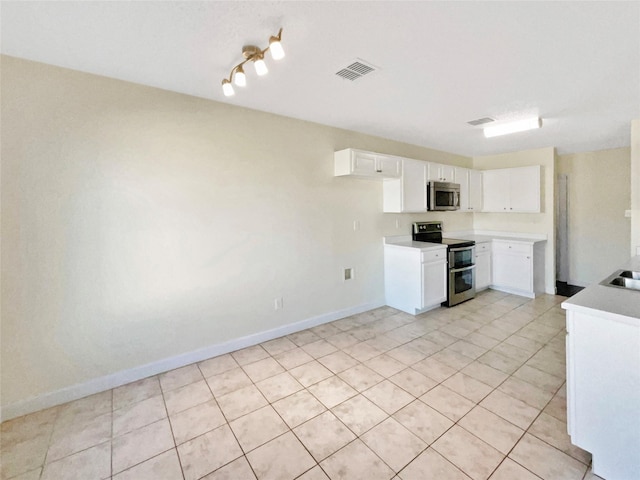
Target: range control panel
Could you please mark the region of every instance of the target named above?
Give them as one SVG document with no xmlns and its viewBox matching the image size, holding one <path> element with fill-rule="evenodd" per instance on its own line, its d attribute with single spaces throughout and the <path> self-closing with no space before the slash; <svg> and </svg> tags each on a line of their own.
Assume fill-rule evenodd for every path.
<svg viewBox="0 0 640 480">
<path fill-rule="evenodd" d="M 430 222 L 417 222 L 413 223 L 413 234 L 426 233 L 436 233 L 442 231 L 442 222 L 438 221 L 434 221 Z"/>
</svg>

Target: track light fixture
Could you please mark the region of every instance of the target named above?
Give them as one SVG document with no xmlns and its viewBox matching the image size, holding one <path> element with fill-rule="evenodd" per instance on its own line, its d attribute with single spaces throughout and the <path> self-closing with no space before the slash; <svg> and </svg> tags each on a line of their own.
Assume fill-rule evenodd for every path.
<svg viewBox="0 0 640 480">
<path fill-rule="evenodd" d="M 281 42 L 282 27 L 276 36 L 271 36 L 269 40 L 269 44 L 264 50 L 252 45 L 244 46 L 242 50 L 242 54 L 245 59 L 240 63 L 232 68 L 229 77 L 222 80 L 222 88 L 225 96 L 232 96 L 235 92 L 232 84 L 241 87 L 246 86 L 246 75 L 243 67 L 248 62 L 253 62 L 255 70 L 257 75 L 262 76 L 268 73 L 268 69 L 263 57 L 268 50 L 271 54 L 271 57 L 275 60 L 281 60 L 285 55 Z"/>
</svg>

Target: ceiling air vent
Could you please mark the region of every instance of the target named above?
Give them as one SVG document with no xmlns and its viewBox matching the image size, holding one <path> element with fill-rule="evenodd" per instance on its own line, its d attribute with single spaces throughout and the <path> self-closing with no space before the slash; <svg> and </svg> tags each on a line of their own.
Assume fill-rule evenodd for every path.
<svg viewBox="0 0 640 480">
<path fill-rule="evenodd" d="M 359 79 L 363 76 L 375 71 L 377 68 L 360 60 L 356 60 L 349 65 L 336 72 L 336 75 L 345 79 L 352 81 Z"/>
<path fill-rule="evenodd" d="M 488 117 L 478 119 L 467 122 L 470 125 L 475 126 L 482 125 L 488 123 L 490 123 L 496 121 L 492 118 Z"/>
</svg>

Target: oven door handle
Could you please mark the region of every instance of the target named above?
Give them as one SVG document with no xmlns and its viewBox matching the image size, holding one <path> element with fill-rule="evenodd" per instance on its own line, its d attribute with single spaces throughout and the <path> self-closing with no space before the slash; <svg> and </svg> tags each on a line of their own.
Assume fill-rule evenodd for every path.
<svg viewBox="0 0 640 480">
<path fill-rule="evenodd" d="M 470 270 L 475 268 L 476 266 L 474 265 L 472 265 L 467 267 L 456 269 L 452 269 L 451 268 L 450 273 L 456 273 Z"/>
<path fill-rule="evenodd" d="M 474 248 L 474 246 L 466 246 L 468 247 L 451 248 L 450 247 L 449 252 L 455 252 L 469 250 L 473 250 Z"/>
</svg>

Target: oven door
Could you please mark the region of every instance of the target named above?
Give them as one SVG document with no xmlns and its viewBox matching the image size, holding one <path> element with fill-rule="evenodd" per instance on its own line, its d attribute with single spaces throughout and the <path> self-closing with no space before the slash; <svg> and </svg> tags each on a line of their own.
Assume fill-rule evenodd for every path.
<svg viewBox="0 0 640 480">
<path fill-rule="evenodd" d="M 475 265 L 471 265 L 463 268 L 449 270 L 448 298 L 447 305 L 452 306 L 475 297 L 475 274 L 474 276 Z"/>
<path fill-rule="evenodd" d="M 471 246 L 467 247 L 451 248 L 449 250 L 449 269 L 459 269 L 467 267 L 474 265 L 475 253 L 475 246 Z"/>
</svg>

